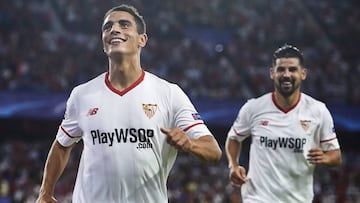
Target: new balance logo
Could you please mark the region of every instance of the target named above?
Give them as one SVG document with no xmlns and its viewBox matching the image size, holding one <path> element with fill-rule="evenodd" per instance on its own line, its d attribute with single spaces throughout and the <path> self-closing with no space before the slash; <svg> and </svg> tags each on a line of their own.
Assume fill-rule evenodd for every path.
<svg viewBox="0 0 360 203">
<path fill-rule="evenodd" d="M 262 120 L 264 121 L 260 121 L 260 125 L 264 126 L 268 126 L 269 122 L 270 121 Z"/>
<path fill-rule="evenodd" d="M 91 116 L 96 114 L 98 110 L 98 108 L 92 108 L 88 111 L 87 116 Z"/>
</svg>

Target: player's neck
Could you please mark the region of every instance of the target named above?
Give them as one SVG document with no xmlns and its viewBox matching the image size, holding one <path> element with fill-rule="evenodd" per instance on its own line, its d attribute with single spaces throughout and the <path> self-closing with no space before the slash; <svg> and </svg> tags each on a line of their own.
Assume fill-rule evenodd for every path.
<svg viewBox="0 0 360 203">
<path fill-rule="evenodd" d="M 291 108 L 297 104 L 299 100 L 300 96 L 300 91 L 297 91 L 290 95 L 291 96 L 286 97 L 280 94 L 279 92 L 275 91 L 273 94 L 273 98 L 277 105 L 282 109 L 286 110 Z"/>
<path fill-rule="evenodd" d="M 109 78 L 108 78 L 112 86 L 118 90 L 121 91 L 127 88 L 132 85 L 135 81 L 137 81 L 142 74 L 142 69 L 139 63 L 138 62 L 130 61 L 125 61 L 127 62 L 122 61 L 121 63 L 117 63 L 113 61 L 109 61 Z"/>
</svg>

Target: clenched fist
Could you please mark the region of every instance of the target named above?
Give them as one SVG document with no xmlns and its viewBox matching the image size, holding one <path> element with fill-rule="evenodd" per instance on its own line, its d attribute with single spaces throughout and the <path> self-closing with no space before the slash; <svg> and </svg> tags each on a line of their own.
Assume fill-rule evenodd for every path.
<svg viewBox="0 0 360 203">
<path fill-rule="evenodd" d="M 161 132 L 165 134 L 167 137 L 166 139 L 168 144 L 169 144 L 175 147 L 176 149 L 186 151 L 191 151 L 192 143 L 191 139 L 190 139 L 182 129 L 178 128 L 169 129 L 165 128 L 160 128 Z"/>
</svg>

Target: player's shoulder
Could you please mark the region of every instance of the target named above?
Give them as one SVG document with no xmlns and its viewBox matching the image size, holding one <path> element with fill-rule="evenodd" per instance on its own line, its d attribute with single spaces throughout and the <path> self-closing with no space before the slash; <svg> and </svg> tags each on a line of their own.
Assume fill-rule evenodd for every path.
<svg viewBox="0 0 360 203">
<path fill-rule="evenodd" d="M 153 86 L 157 88 L 157 90 L 170 91 L 175 89 L 179 89 L 180 87 L 175 83 L 169 81 L 156 75 L 150 72 L 146 71 L 145 72 L 145 80 L 150 83 L 152 83 Z"/>
<path fill-rule="evenodd" d="M 319 116 L 317 117 L 321 117 L 324 115 L 328 115 L 329 110 L 325 103 L 308 95 L 304 93 L 302 93 L 301 98 L 300 108 L 306 109 L 313 113 L 313 114 Z"/>
<path fill-rule="evenodd" d="M 272 108 L 272 104 L 271 99 L 272 101 L 271 93 L 267 93 L 260 96 L 251 98 L 246 101 L 242 106 L 240 110 L 243 112 L 247 112 L 249 115 L 254 114 L 256 114 L 267 109 L 271 109 Z"/>
<path fill-rule="evenodd" d="M 264 94 L 260 96 L 248 99 L 246 103 L 249 105 L 254 106 L 264 106 L 266 104 L 270 103 L 270 102 L 272 98 L 272 93 L 267 93 L 265 94 Z"/>
<path fill-rule="evenodd" d="M 301 102 L 302 102 L 306 105 L 310 107 L 316 108 L 315 109 L 320 107 L 321 108 L 325 107 L 325 103 L 305 93 L 301 93 Z"/>
<path fill-rule="evenodd" d="M 80 93 L 89 91 L 93 91 L 97 89 L 102 86 L 104 86 L 105 82 L 106 72 L 103 73 L 97 76 L 96 77 L 89 80 L 74 87 L 72 91 L 74 93 Z"/>
</svg>

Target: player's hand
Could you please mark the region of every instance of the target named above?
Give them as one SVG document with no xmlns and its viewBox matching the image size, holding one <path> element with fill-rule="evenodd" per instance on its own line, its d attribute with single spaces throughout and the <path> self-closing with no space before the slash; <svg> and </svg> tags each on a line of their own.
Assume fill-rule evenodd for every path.
<svg viewBox="0 0 360 203">
<path fill-rule="evenodd" d="M 57 201 L 53 196 L 49 195 L 39 195 L 38 200 L 37 198 L 36 203 L 57 203 Z"/>
<path fill-rule="evenodd" d="M 229 177 L 231 185 L 235 187 L 239 187 L 247 181 L 246 170 L 244 167 L 237 165 L 238 166 L 233 166 L 230 168 Z"/>
<path fill-rule="evenodd" d="M 167 137 L 166 139 L 167 143 L 173 146 L 177 149 L 180 150 L 187 151 L 187 152 L 191 150 L 192 143 L 191 140 L 182 129 L 178 128 L 169 129 L 165 128 L 160 128 L 161 132 L 165 134 Z"/>
<path fill-rule="evenodd" d="M 308 151 L 307 158 L 308 161 L 313 164 L 326 164 L 328 162 L 327 157 L 323 150 L 319 147 L 315 147 L 317 148 L 313 148 Z"/>
</svg>

